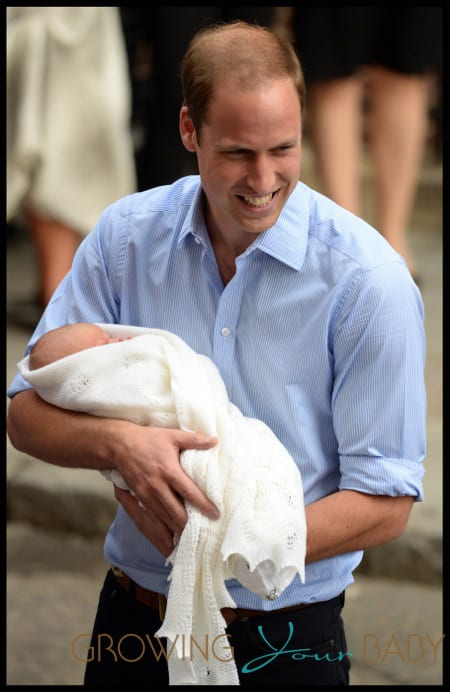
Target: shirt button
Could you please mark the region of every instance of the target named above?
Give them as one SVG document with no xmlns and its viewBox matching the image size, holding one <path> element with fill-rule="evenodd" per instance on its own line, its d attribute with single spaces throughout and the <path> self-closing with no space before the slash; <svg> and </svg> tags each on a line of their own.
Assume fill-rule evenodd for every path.
<svg viewBox="0 0 450 692">
<path fill-rule="evenodd" d="M 221 330 L 221 332 L 222 336 L 227 337 L 230 335 L 231 331 L 228 327 L 223 327 Z"/>
<path fill-rule="evenodd" d="M 197 245 L 201 244 L 201 240 L 196 236 L 194 238 L 196 244 L 199 244 Z"/>
</svg>

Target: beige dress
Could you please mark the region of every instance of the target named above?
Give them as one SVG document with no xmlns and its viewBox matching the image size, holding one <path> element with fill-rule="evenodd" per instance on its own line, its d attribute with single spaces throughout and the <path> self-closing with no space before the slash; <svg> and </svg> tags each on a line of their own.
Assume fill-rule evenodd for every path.
<svg viewBox="0 0 450 692">
<path fill-rule="evenodd" d="M 130 125 L 131 95 L 126 50 L 118 7 L 7 7 L 7 221 L 20 218 L 25 207 L 62 222 L 84 234 L 88 233 L 96 223 L 102 210 L 110 203 L 136 189 L 134 154 Z"/>
</svg>

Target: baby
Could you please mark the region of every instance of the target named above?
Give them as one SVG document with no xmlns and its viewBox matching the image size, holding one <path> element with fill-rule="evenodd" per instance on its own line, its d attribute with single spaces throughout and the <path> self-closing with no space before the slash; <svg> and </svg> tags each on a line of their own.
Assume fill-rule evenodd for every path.
<svg viewBox="0 0 450 692">
<path fill-rule="evenodd" d="M 111 337 L 102 327 L 93 323 L 81 322 L 62 326 L 48 332 L 41 337 L 32 348 L 29 355 L 28 366 L 30 371 L 37 370 L 68 356 L 72 355 L 81 351 L 103 345 L 122 342 L 133 337 Z M 102 475 L 122 489 L 128 490 L 130 489 L 116 469 L 101 470 Z"/>
<path fill-rule="evenodd" d="M 55 361 L 83 350 L 101 345 L 119 342 L 124 340 L 123 336 L 115 338 L 109 336 L 106 331 L 98 325 L 91 323 L 73 323 L 50 331 L 42 336 L 33 347 L 30 353 L 29 364 L 29 369 L 34 370 L 45 366 Z"/>
</svg>

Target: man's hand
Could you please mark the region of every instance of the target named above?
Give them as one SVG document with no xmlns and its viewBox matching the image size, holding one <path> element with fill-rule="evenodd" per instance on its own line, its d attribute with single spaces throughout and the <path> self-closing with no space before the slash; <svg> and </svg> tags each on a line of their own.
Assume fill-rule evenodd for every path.
<svg viewBox="0 0 450 692">
<path fill-rule="evenodd" d="M 180 535 L 186 524 L 188 518 L 184 502 L 187 500 L 203 513 L 213 519 L 219 516 L 217 508 L 213 504 L 185 472 L 180 465 L 180 454 L 185 449 L 207 450 L 217 445 L 217 438 L 194 433 L 170 429 L 142 427 L 133 425 L 128 443 L 121 437 L 127 448 L 126 454 L 121 448 L 116 460 L 116 467 L 133 493 L 115 487 L 115 496 L 139 529 L 167 558 L 174 548 L 174 535 Z"/>
<path fill-rule="evenodd" d="M 143 426 L 124 420 L 99 417 L 58 408 L 47 403 L 32 390 L 25 390 L 14 397 L 10 403 L 8 414 L 8 433 L 15 448 L 37 458 L 59 466 L 102 470 L 116 468 L 134 494 L 116 489 L 116 497 L 144 535 L 166 556 L 173 548 L 173 536 L 181 534 L 188 518 L 184 504 L 186 500 L 194 505 L 203 513 L 211 518 L 218 517 L 217 509 L 180 466 L 180 454 L 185 449 L 209 450 L 217 444 L 217 438 L 205 435 L 177 430 Z M 139 502 L 145 507 L 145 511 L 139 506 Z"/>
</svg>

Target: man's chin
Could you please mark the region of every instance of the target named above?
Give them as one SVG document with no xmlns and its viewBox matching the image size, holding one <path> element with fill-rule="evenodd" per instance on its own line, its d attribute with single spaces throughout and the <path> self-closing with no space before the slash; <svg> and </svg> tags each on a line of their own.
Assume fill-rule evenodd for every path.
<svg viewBox="0 0 450 692">
<path fill-rule="evenodd" d="M 243 223 L 243 226 L 247 232 L 252 233 L 258 235 L 265 232 L 274 226 L 277 221 L 279 217 L 279 213 L 275 214 L 272 213 L 266 217 L 258 219 L 250 219 L 246 218 Z"/>
</svg>

